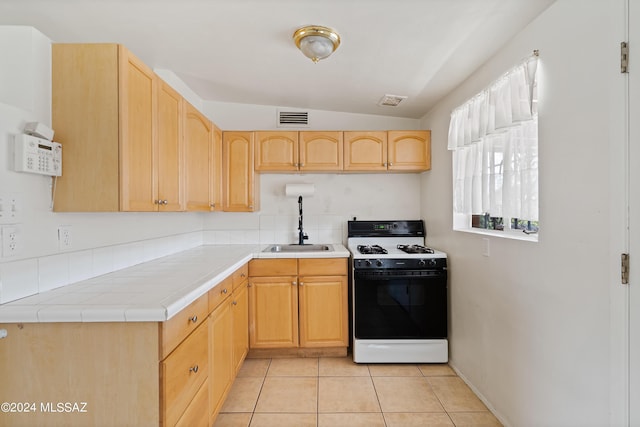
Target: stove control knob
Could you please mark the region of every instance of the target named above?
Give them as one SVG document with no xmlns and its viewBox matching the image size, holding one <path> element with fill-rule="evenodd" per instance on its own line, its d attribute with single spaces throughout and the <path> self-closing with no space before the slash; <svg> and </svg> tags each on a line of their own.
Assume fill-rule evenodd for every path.
<svg viewBox="0 0 640 427">
<path fill-rule="evenodd" d="M 376 262 L 376 266 L 381 267 L 383 264 L 381 260 L 377 260 Z"/>
<path fill-rule="evenodd" d="M 418 261 L 418 266 L 422 267 L 426 266 L 426 261 L 423 259 L 422 259 Z"/>
<path fill-rule="evenodd" d="M 369 260 L 365 260 L 365 264 L 367 267 L 372 265 L 372 262 Z"/>
<path fill-rule="evenodd" d="M 437 266 L 437 262 L 436 259 L 429 259 L 429 266 L 433 267 Z"/>
</svg>

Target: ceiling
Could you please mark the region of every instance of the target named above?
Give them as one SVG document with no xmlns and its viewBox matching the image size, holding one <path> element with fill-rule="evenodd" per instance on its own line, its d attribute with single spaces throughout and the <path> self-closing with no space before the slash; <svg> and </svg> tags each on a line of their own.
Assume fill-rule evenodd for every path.
<svg viewBox="0 0 640 427">
<path fill-rule="evenodd" d="M 381 115 L 420 119 L 441 98 L 463 81 L 521 29 L 555 0 L 0 0 L 0 25 L 32 25 L 55 42 L 114 42 L 123 44 L 152 68 L 172 71 L 204 100 Z M 338 30 L 342 40 L 341 46 L 332 56 L 315 64 L 300 53 L 291 39 L 297 27 L 311 24 L 328 26 Z M 378 102 L 386 93 L 409 97 L 396 107 L 380 106 Z"/>
</svg>

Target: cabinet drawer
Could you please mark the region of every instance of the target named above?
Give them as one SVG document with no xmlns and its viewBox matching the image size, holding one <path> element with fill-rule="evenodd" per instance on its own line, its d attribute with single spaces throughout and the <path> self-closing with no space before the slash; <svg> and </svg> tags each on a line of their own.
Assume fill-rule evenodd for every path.
<svg viewBox="0 0 640 427">
<path fill-rule="evenodd" d="M 248 264 L 245 264 L 234 272 L 232 275 L 232 279 L 233 287 L 234 290 L 245 281 L 247 280 L 248 274 Z"/>
<path fill-rule="evenodd" d="M 307 275 L 323 276 L 334 275 L 347 275 L 347 258 L 302 258 L 298 260 L 298 273 L 300 276 Z"/>
<path fill-rule="evenodd" d="M 206 379 L 208 374 L 208 327 L 205 323 L 200 326 L 167 357 L 161 364 L 161 406 L 163 415 L 164 425 L 171 426 L 175 425 Z"/>
<path fill-rule="evenodd" d="M 161 323 L 162 343 L 162 353 L 161 358 L 163 359 L 186 337 L 208 316 L 208 301 L 206 295 L 199 298 L 170 319 Z"/>
<path fill-rule="evenodd" d="M 263 276 L 278 276 L 297 275 L 297 260 L 294 258 L 288 258 L 284 259 L 254 259 L 249 262 L 249 276 L 254 277 Z"/>
<path fill-rule="evenodd" d="M 192 402 L 189 405 L 177 423 L 175 427 L 207 427 L 209 424 L 208 397 L 208 381 L 205 381 L 198 391 Z"/>
<path fill-rule="evenodd" d="M 208 291 L 208 308 L 210 313 L 215 310 L 218 305 L 231 295 L 233 288 L 232 276 L 229 276 L 213 288 Z"/>
</svg>

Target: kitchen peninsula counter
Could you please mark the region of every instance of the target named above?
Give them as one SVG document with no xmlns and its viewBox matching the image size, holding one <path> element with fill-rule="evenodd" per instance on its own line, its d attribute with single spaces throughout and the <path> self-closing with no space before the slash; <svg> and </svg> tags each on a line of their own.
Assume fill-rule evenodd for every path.
<svg viewBox="0 0 640 427">
<path fill-rule="evenodd" d="M 319 252 L 294 252 L 280 253 L 262 252 L 268 245 L 204 245 L 106 274 L 64 286 L 0 305 L 0 323 L 71 322 L 162 322 L 168 320 L 230 275 L 237 269 L 252 259 L 259 258 L 347 258 L 350 254 L 342 244 L 332 244 L 334 250 Z"/>
</svg>

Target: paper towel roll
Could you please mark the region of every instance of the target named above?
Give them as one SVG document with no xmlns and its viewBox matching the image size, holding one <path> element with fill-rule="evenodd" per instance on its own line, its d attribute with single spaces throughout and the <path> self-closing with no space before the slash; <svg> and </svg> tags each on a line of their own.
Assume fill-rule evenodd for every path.
<svg viewBox="0 0 640 427">
<path fill-rule="evenodd" d="M 308 183 L 300 183 L 296 184 L 286 184 L 285 189 L 285 195 L 289 197 L 293 197 L 304 196 L 308 197 L 313 195 L 315 191 L 315 185 Z"/>
</svg>

